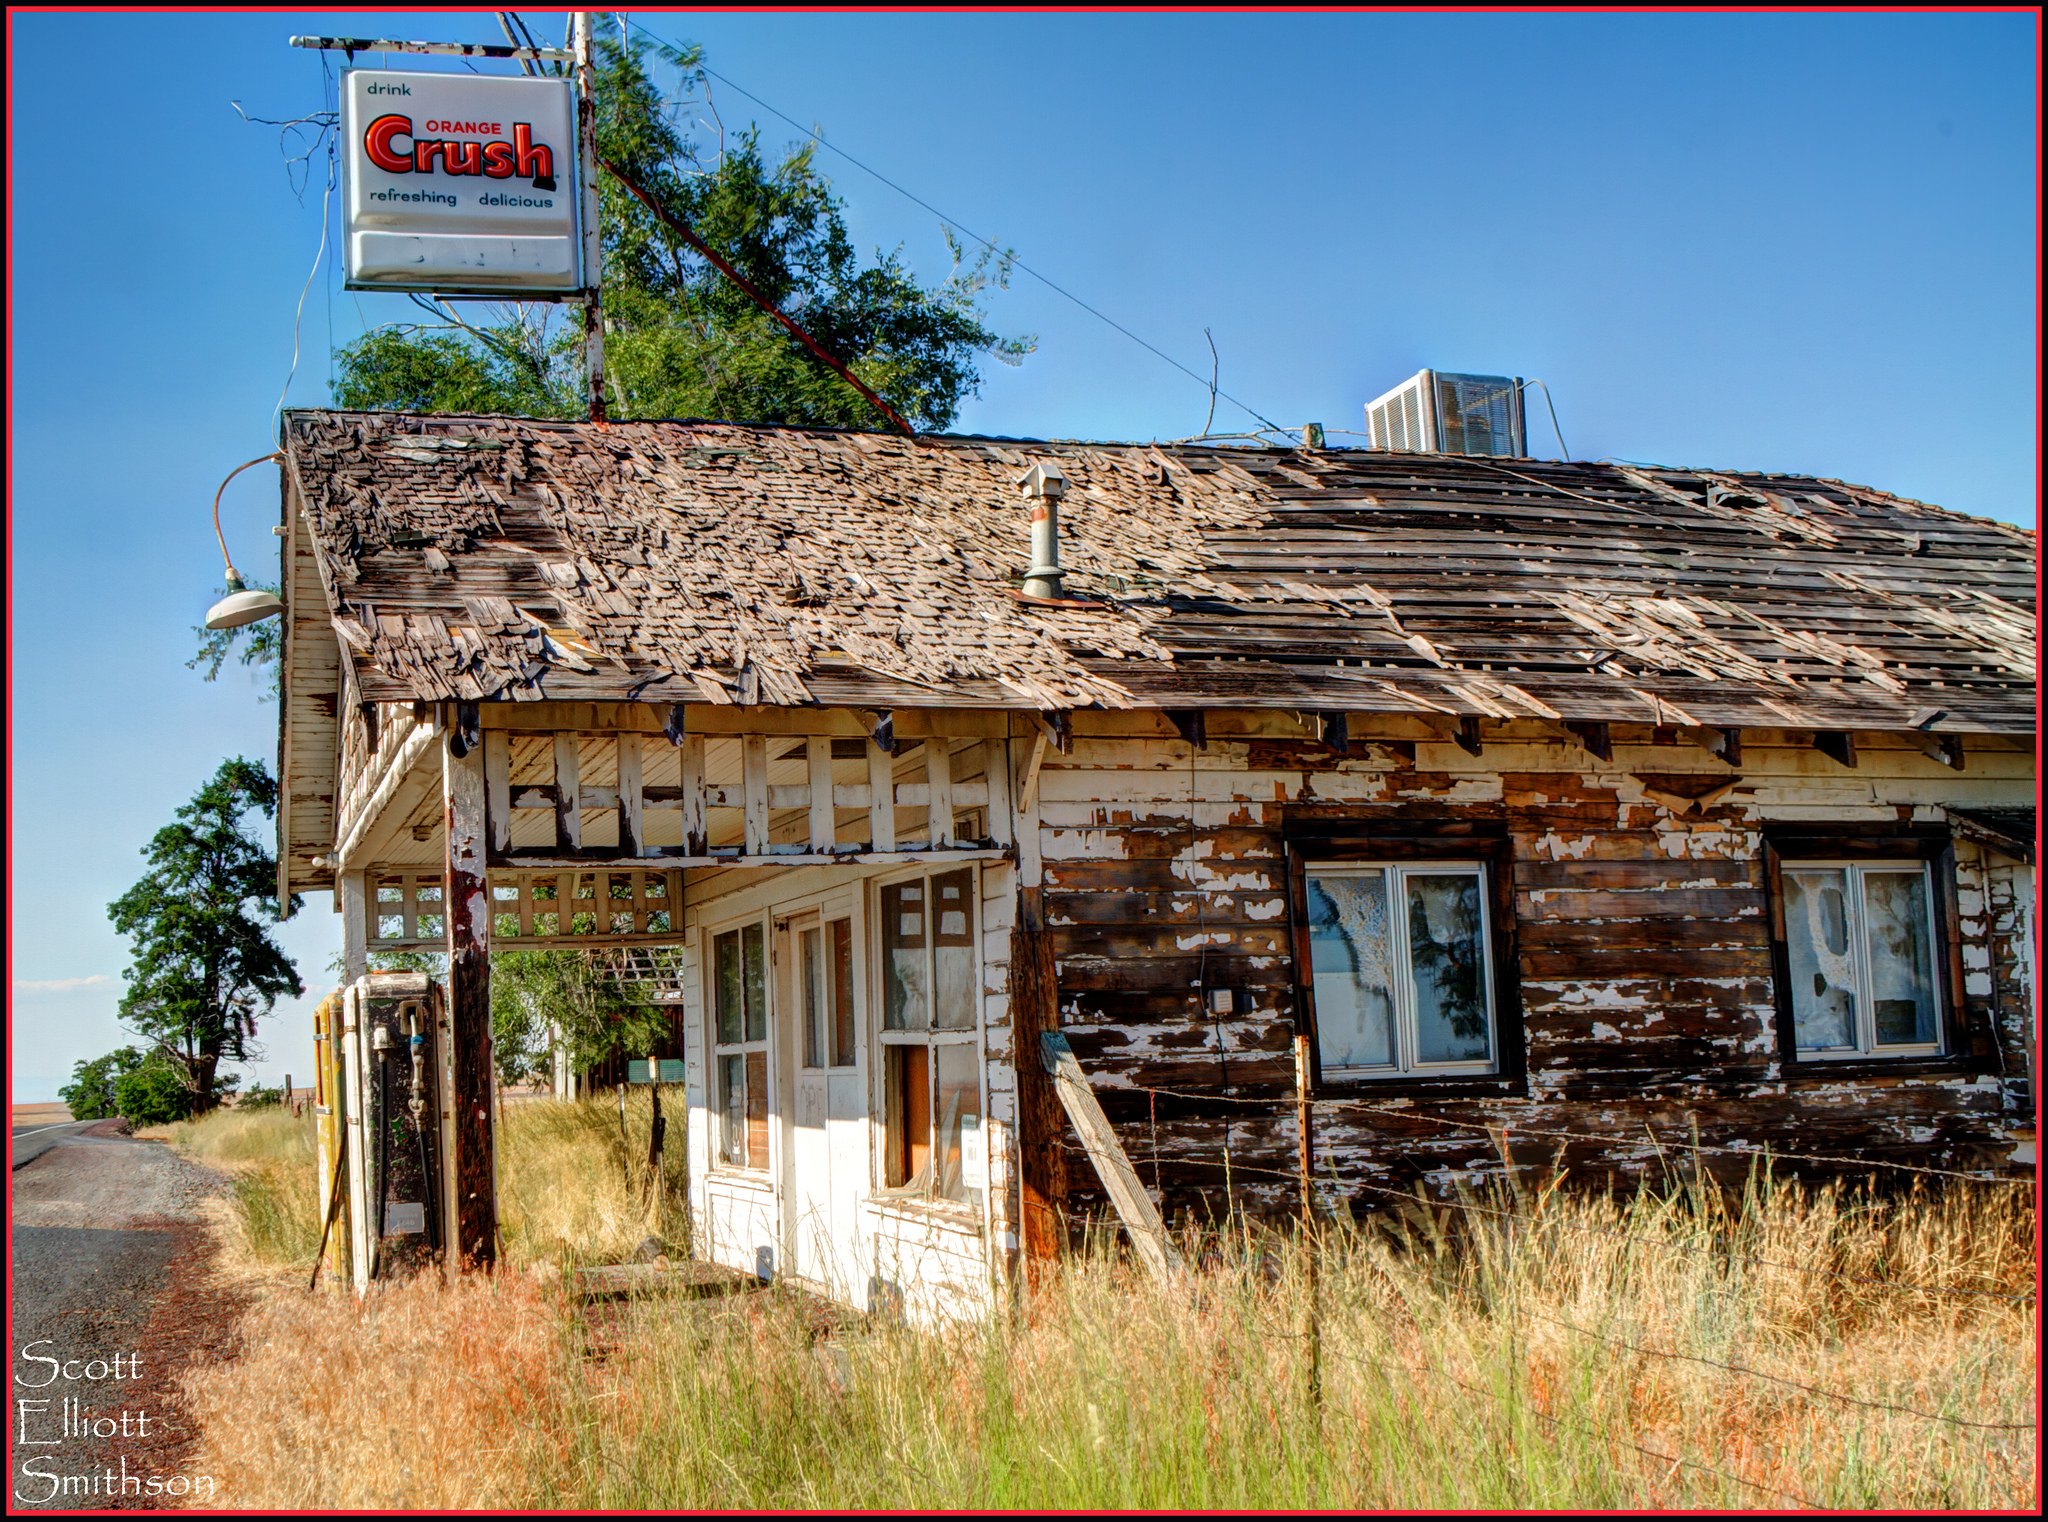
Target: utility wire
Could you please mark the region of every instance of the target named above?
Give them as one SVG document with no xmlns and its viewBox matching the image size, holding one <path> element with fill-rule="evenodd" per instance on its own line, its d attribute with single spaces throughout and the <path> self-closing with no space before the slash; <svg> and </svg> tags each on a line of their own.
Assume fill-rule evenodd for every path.
<svg viewBox="0 0 2048 1522">
<path fill-rule="evenodd" d="M 1069 290 L 980 235 L 870 165 L 827 140 L 727 76 L 700 62 L 698 67 L 797 130 L 806 133 L 823 146 L 935 216 L 1077 306 L 1086 311 L 1208 390 L 1213 383 Z M 1229 393 L 1213 388 L 1220 395 L 1273 431 L 1284 433 L 1299 431 L 1285 429 Z M 636 21 L 630 24 L 657 43 L 673 49 L 675 45 Z"/>
</svg>

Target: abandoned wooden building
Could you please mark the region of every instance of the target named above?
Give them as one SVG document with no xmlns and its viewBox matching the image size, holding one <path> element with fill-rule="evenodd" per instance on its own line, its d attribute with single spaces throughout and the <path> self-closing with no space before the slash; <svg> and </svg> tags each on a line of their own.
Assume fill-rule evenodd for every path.
<svg viewBox="0 0 2048 1522">
<path fill-rule="evenodd" d="M 284 418 L 287 645 L 282 727 L 281 888 L 335 890 L 351 977 L 377 948 L 445 947 L 467 1177 L 489 1179 L 488 956 L 494 946 L 680 947 L 689 1161 L 697 1250 L 739 1268 L 799 1275 L 859 1305 L 890 1296 L 972 1310 L 1103 1196 L 1039 1064 L 1040 1036 L 1058 1030 L 1165 1216 L 1294 1208 L 1298 1037 L 1305 1038 L 1317 1189 L 1330 1210 L 1525 1163 L 1626 1180 L 1686 1153 L 1735 1170 L 1762 1153 L 1994 1170 L 2032 1162 L 2035 630 L 2033 535 L 1855 485 L 1803 477 L 1355 450 L 1042 443 L 688 423 L 582 424 L 294 410 Z M 489 1254 L 487 1189 L 465 1215 L 464 1250 Z"/>
</svg>

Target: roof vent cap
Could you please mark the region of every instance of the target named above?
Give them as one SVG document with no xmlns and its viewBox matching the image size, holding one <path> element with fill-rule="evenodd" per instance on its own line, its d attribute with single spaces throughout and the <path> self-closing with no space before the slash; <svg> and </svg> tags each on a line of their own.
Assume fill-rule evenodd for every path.
<svg viewBox="0 0 2048 1522">
<path fill-rule="evenodd" d="M 1058 502 L 1067 492 L 1068 479 L 1053 462 L 1035 462 L 1016 482 L 1026 497 L 1051 499 Z"/>
</svg>

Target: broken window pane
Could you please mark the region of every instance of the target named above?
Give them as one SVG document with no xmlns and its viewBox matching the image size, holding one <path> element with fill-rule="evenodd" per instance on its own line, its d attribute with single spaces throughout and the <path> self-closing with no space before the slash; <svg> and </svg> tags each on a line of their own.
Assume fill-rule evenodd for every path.
<svg viewBox="0 0 2048 1522">
<path fill-rule="evenodd" d="M 1392 1065 L 1393 986 L 1390 968 L 1385 873 L 1374 872 L 1369 875 L 1314 877 L 1308 879 L 1309 923 L 1313 988 L 1321 1063 L 1328 1067 Z"/>
<path fill-rule="evenodd" d="M 1788 869 L 1783 873 L 1785 926 L 1796 1040 L 1800 1051 L 1854 1050 L 1857 1046 L 1855 1026 L 1855 980 L 1848 908 L 1846 868 Z"/>
<path fill-rule="evenodd" d="M 1937 1041 L 1935 990 L 1932 966 L 1932 941 L 1925 870 L 1867 870 L 1861 874 L 1870 965 L 1870 995 L 1876 1045 L 1931 1045 Z"/>
<path fill-rule="evenodd" d="M 930 1025 L 926 939 L 925 882 L 919 880 L 883 886 L 879 895 L 884 993 L 883 1026 L 890 1030 L 929 1029 Z"/>
<path fill-rule="evenodd" d="M 1409 952 L 1415 1002 L 1417 1061 L 1424 1063 L 1484 1061 L 1489 1054 L 1480 876 L 1475 872 L 1412 874 L 1406 878 Z"/>
<path fill-rule="evenodd" d="M 937 1194 L 942 1198 L 969 1203 L 979 1208 L 981 1195 L 979 1168 L 971 1179 L 963 1167 L 963 1145 L 971 1147 L 980 1163 L 979 1058 L 973 1042 L 953 1042 L 934 1046 L 937 1063 L 937 1108 L 939 1119 L 937 1138 Z"/>
<path fill-rule="evenodd" d="M 974 959 L 972 933 L 972 870 L 964 869 L 932 877 L 930 884 L 934 912 L 933 941 L 934 983 L 937 1028 L 953 1030 L 972 1029 L 975 1023 Z"/>
</svg>

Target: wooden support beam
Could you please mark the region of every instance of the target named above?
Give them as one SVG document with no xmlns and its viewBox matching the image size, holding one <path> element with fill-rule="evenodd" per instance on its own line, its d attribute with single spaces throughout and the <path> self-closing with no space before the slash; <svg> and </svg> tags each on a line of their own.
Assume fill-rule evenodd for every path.
<svg viewBox="0 0 2048 1522">
<path fill-rule="evenodd" d="M 465 1269 L 494 1267 L 497 1256 L 494 1133 L 495 1082 L 492 1043 L 489 951 L 491 916 L 487 870 L 487 787 L 481 746 L 471 746 L 458 755 L 453 732 L 443 758 L 443 799 L 448 828 L 442 891 L 447 958 L 446 994 L 450 1016 L 457 1250 L 450 1259 Z"/>
<path fill-rule="evenodd" d="M 623 855 L 635 857 L 643 854 L 643 739 L 638 733 L 622 733 L 617 736 L 617 807 L 619 852 Z"/>
<path fill-rule="evenodd" d="M 553 758 L 556 793 L 556 849 L 564 854 L 572 854 L 581 850 L 581 835 L 578 737 L 572 733 L 556 733 L 553 737 Z"/>
<path fill-rule="evenodd" d="M 687 737 L 687 711 L 684 705 L 677 704 L 668 706 L 664 720 L 664 733 L 671 746 L 679 748 L 683 746 Z"/>
<path fill-rule="evenodd" d="M 509 850 L 512 803 L 510 783 L 510 734 L 504 731 L 490 730 L 484 734 L 484 755 L 489 854 L 493 861 L 502 859 Z"/>
<path fill-rule="evenodd" d="M 1006 739 L 982 741 L 984 778 L 987 792 L 986 807 L 986 836 L 998 846 L 1011 846 L 1015 839 L 1015 824 L 1011 794 L 1011 777 L 1008 754 L 1010 742 Z"/>
<path fill-rule="evenodd" d="M 1013 1049 L 1021 1059 L 1015 1066 L 1021 1219 L 1020 1240 L 1028 1292 L 1039 1287 L 1046 1266 L 1061 1257 L 1064 1212 L 1068 1196 L 1067 1156 L 1061 1144 L 1062 1112 L 1051 1074 L 1031 1055 L 1040 1048 L 1040 1036 L 1058 1031 L 1056 963 L 1052 931 L 1025 928 L 1021 923 L 1012 930 L 1009 979 Z"/>
<path fill-rule="evenodd" d="M 1315 734 L 1319 741 L 1330 748 L 1339 752 L 1347 751 L 1349 742 L 1348 715 L 1341 711 L 1324 711 L 1313 714 Z"/>
<path fill-rule="evenodd" d="M 928 842 L 934 848 L 951 847 L 954 839 L 954 801 L 951 761 L 950 742 L 942 736 L 927 740 L 925 747 L 927 780 Z"/>
<path fill-rule="evenodd" d="M 1043 1068 L 1052 1076 L 1055 1090 L 1110 1199 L 1115 1206 L 1141 1262 L 1163 1286 L 1171 1284 L 1183 1265 L 1170 1240 L 1160 1215 L 1140 1183 L 1122 1145 L 1096 1099 L 1063 1033 L 1043 1030 L 1038 1037 Z"/>
<path fill-rule="evenodd" d="M 1483 747 L 1480 735 L 1480 722 L 1477 716 L 1466 716 L 1459 719 L 1452 738 L 1459 748 L 1476 758 L 1481 755 Z"/>
<path fill-rule="evenodd" d="M 556 880 L 556 933 L 564 937 L 574 934 L 574 924 L 576 896 L 581 874 L 576 869 L 561 873 Z"/>
<path fill-rule="evenodd" d="M 1964 749 L 1962 736 L 1954 734 L 1937 734 L 1921 732 L 1915 736 L 1923 752 L 1931 758 L 1958 771 L 1964 770 Z"/>
<path fill-rule="evenodd" d="M 1042 731 L 1032 735 L 1022 749 L 1014 792 L 1020 812 L 1025 810 L 1036 811 L 1038 779 L 1049 742 L 1049 735 Z"/>
<path fill-rule="evenodd" d="M 862 710 L 861 717 L 868 725 L 870 742 L 892 756 L 897 748 L 894 712 L 886 710 Z"/>
<path fill-rule="evenodd" d="M 1605 721 L 1590 721 L 1566 720 L 1563 726 L 1577 738 L 1584 749 L 1600 761 L 1612 762 L 1613 754 L 1609 724 Z"/>
<path fill-rule="evenodd" d="M 811 736 L 805 742 L 809 781 L 808 792 L 808 839 L 812 852 L 830 852 L 836 840 L 832 771 L 831 741 L 829 737 Z"/>
<path fill-rule="evenodd" d="M 1198 708 L 1165 710 L 1165 716 L 1184 742 L 1199 751 L 1207 750 L 1207 738 L 1206 711 Z"/>
<path fill-rule="evenodd" d="M 768 856 L 770 849 L 767 742 L 764 736 L 752 735 L 742 738 L 743 826 L 746 854 Z"/>
<path fill-rule="evenodd" d="M 1814 732 L 1813 741 L 1814 748 L 1846 768 L 1856 768 L 1857 762 L 1854 731 L 1821 731 Z"/>
<path fill-rule="evenodd" d="M 893 768 L 893 756 L 888 748 L 872 738 L 866 748 L 869 776 L 870 849 L 874 851 L 891 851 L 896 843 Z"/>
<path fill-rule="evenodd" d="M 704 855 L 708 850 L 704 795 L 705 739 L 692 735 L 684 737 L 680 744 L 681 798 L 683 851 L 684 855 Z"/>
</svg>

